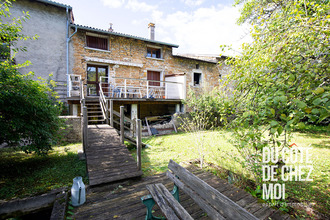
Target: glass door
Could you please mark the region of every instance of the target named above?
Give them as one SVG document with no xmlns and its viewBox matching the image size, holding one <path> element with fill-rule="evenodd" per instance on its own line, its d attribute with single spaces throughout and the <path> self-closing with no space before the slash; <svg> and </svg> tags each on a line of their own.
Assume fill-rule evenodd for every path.
<svg viewBox="0 0 330 220">
<path fill-rule="evenodd" d="M 104 66 L 91 65 L 87 65 L 87 95 L 90 96 L 98 96 L 100 88 L 99 87 L 99 81 L 100 77 L 108 77 L 108 67 Z M 107 82 L 106 78 L 103 82 Z M 107 87 L 107 85 L 103 85 L 103 87 Z"/>
</svg>

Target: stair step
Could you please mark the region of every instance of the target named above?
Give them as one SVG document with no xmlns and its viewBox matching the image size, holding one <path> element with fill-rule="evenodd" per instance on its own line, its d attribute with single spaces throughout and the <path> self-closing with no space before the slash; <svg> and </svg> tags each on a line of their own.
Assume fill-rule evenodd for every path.
<svg viewBox="0 0 330 220">
<path fill-rule="evenodd" d="M 103 120 L 88 120 L 88 122 L 104 122 L 106 120 L 101 119 Z"/>
<path fill-rule="evenodd" d="M 95 113 L 102 113 L 102 111 L 87 111 L 88 114 Z"/>
</svg>

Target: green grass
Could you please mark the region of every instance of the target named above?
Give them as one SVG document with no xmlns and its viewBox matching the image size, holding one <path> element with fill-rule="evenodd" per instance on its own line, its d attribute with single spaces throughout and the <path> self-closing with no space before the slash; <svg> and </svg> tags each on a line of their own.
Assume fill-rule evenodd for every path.
<svg viewBox="0 0 330 220">
<path fill-rule="evenodd" d="M 312 203 L 313 205 L 312 211 L 308 214 L 305 210 L 294 210 L 302 217 L 313 217 L 313 209 L 317 209 L 318 212 L 324 213 L 329 215 L 330 211 L 330 178 L 330 136 L 327 128 L 320 128 L 316 127 L 306 132 L 302 132 L 298 131 L 294 133 L 291 142 L 296 144 L 301 147 L 313 147 L 310 151 L 312 162 L 313 160 L 312 182 L 285 182 L 287 195 L 294 201 Z M 143 142 L 151 146 L 142 150 L 142 169 L 145 176 L 161 173 L 167 170 L 168 161 L 172 159 L 177 162 L 187 161 L 199 158 L 198 153 L 195 147 L 196 139 L 196 134 L 188 133 L 181 133 L 172 135 L 153 137 L 143 139 Z M 239 157 L 236 149 L 229 143 L 230 135 L 230 131 L 208 131 L 203 134 L 207 148 L 206 153 L 205 160 L 209 162 L 238 174 L 246 178 L 250 178 L 239 163 L 234 160 L 234 157 Z M 213 167 L 206 167 L 206 169 L 210 169 L 215 173 L 222 174 L 222 177 L 226 177 L 227 174 L 215 171 Z M 135 150 L 132 151 L 135 157 Z"/>
<path fill-rule="evenodd" d="M 151 147 L 147 147 L 142 150 L 142 169 L 144 173 L 144 176 L 148 176 L 161 173 L 167 170 L 169 159 L 172 159 L 177 162 L 193 160 L 199 158 L 198 150 L 196 150 L 196 135 L 192 133 L 179 133 L 170 135 L 153 137 L 143 139 L 143 142 L 149 145 Z M 239 173 L 243 170 L 241 165 L 237 162 L 233 161 L 233 156 L 238 156 L 238 152 L 227 140 L 230 136 L 230 132 L 224 131 L 207 131 L 202 134 L 205 141 L 205 160 L 218 165 L 226 169 Z M 135 150 L 132 150 L 133 155 L 135 158 Z"/>
<path fill-rule="evenodd" d="M 49 191 L 53 189 L 72 185 L 72 179 L 77 176 L 83 176 L 85 184 L 87 182 L 86 175 L 86 168 L 85 161 L 80 161 L 77 153 L 78 149 L 81 149 L 81 144 L 72 144 L 70 145 L 56 147 L 46 156 L 40 156 L 33 154 L 26 154 L 18 149 L 10 148 L 0 149 L 0 199 L 22 198 L 28 196 L 41 194 Z"/>
</svg>

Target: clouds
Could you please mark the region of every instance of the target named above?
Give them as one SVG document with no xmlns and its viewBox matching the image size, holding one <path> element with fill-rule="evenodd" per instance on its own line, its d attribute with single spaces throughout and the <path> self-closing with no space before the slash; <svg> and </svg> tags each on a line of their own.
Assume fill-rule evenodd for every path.
<svg viewBox="0 0 330 220">
<path fill-rule="evenodd" d="M 240 27 L 235 24 L 236 20 L 239 16 L 239 10 L 231 6 L 227 6 L 219 4 L 217 5 L 211 4 L 209 0 L 205 0 L 157 1 L 143 0 L 102 0 L 103 4 L 111 8 L 121 8 L 135 13 L 134 19 L 131 20 L 131 25 L 137 26 L 141 26 L 141 29 L 146 29 L 146 24 L 150 22 L 156 23 L 156 40 L 177 44 L 181 46 L 174 52 L 183 53 L 210 54 L 219 54 L 220 50 L 219 46 L 223 44 L 232 45 L 234 49 L 238 50 L 243 42 L 248 42 L 252 39 L 246 34 L 248 31 L 246 27 Z M 168 10 L 173 7 L 174 5 L 176 10 Z M 187 5 L 192 7 L 187 10 Z"/>
<path fill-rule="evenodd" d="M 109 7 L 112 8 L 118 8 L 122 6 L 125 2 L 125 0 L 101 0 L 104 5 Z"/>
<path fill-rule="evenodd" d="M 135 12 L 139 11 L 144 12 L 149 12 L 157 9 L 157 6 L 149 4 L 148 4 L 145 2 L 137 0 L 101 0 L 104 5 L 109 7 L 112 8 L 118 8 L 123 7 L 127 9 L 129 9 Z"/>
<path fill-rule="evenodd" d="M 203 4 L 205 0 L 181 0 L 183 3 L 191 7 L 198 6 L 202 4 L 202 2 Z"/>
<path fill-rule="evenodd" d="M 219 46 L 222 44 L 232 45 L 237 50 L 239 49 L 242 42 L 249 41 L 249 37 L 245 33 L 247 27 L 240 27 L 235 24 L 237 17 L 238 19 L 239 14 L 238 10 L 235 8 L 227 6 L 217 5 L 219 6 L 213 6 L 206 8 L 199 8 L 190 12 L 180 11 L 164 16 L 162 20 L 159 21 L 158 26 L 166 39 L 170 39 L 181 46 L 177 50 L 177 52 L 182 53 L 214 54 L 219 54 L 220 52 Z"/>
</svg>

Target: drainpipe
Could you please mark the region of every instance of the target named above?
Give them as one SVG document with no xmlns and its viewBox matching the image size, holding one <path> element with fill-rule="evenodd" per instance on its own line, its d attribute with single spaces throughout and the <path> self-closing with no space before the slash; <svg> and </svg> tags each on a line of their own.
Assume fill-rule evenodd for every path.
<svg viewBox="0 0 330 220">
<path fill-rule="evenodd" d="M 70 82 L 69 65 L 69 43 L 73 35 L 76 34 L 77 30 L 77 28 L 75 25 L 75 31 L 70 37 L 69 32 L 69 27 L 70 23 L 69 18 L 70 18 L 69 11 L 69 7 L 66 7 L 66 17 L 67 15 L 66 24 L 67 33 L 66 36 L 66 64 L 67 86 L 67 97 L 70 97 Z"/>
</svg>

